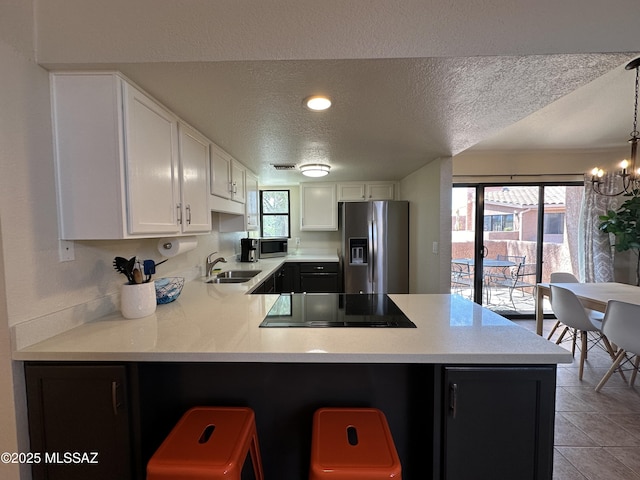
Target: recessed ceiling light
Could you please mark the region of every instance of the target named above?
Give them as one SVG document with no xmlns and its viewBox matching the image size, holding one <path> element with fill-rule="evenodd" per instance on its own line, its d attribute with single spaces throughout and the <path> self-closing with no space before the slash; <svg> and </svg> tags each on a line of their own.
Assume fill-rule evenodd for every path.
<svg viewBox="0 0 640 480">
<path fill-rule="evenodd" d="M 331 100 L 325 96 L 312 96 L 307 98 L 306 98 L 304 102 L 307 107 L 311 110 L 316 111 L 320 111 L 328 109 L 332 104 Z"/>
<path fill-rule="evenodd" d="M 319 177 L 326 176 L 329 172 L 331 167 L 326 164 L 306 164 L 299 167 L 299 168 L 303 175 L 310 177 Z"/>
</svg>

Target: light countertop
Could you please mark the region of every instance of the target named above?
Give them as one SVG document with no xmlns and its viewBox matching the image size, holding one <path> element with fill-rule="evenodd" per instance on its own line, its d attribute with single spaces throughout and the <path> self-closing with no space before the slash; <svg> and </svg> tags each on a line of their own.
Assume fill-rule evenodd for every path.
<svg viewBox="0 0 640 480">
<path fill-rule="evenodd" d="M 207 284 L 200 278 L 187 283 L 178 299 L 170 304 L 158 305 L 154 315 L 139 319 L 124 319 L 118 312 L 89 322 L 36 344 L 14 351 L 14 360 L 47 361 L 159 361 L 182 362 L 310 362 L 405 363 L 542 364 L 569 363 L 573 359 L 568 351 L 474 303 L 455 295 L 429 295 L 391 294 L 391 298 L 416 325 L 417 329 L 395 328 L 258 328 L 279 295 L 254 295 L 248 294 L 285 261 L 337 261 L 337 257 L 320 255 L 267 259 L 251 264 L 230 263 L 221 265 L 223 270 L 242 269 L 262 270 L 260 274 L 248 282 L 240 284 Z"/>
</svg>

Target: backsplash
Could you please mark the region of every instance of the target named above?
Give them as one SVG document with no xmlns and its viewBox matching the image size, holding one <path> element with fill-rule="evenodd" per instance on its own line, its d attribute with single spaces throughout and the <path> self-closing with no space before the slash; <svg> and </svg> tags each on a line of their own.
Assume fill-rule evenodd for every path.
<svg viewBox="0 0 640 480">
<path fill-rule="evenodd" d="M 93 292 L 98 294 L 82 303 L 64 305 L 61 309 L 41 316 L 17 323 L 11 327 L 12 344 L 14 349 L 24 348 L 88 322 L 96 320 L 119 310 L 120 285 L 127 280 L 113 268 L 112 261 L 115 256 L 129 257 L 136 256 L 142 259 L 152 259 L 158 263 L 164 259 L 157 250 L 158 239 L 142 239 L 138 240 L 104 241 L 75 241 L 76 260 L 63 265 L 67 267 L 91 265 L 90 275 L 82 275 L 84 283 L 94 283 Z M 209 234 L 197 236 L 198 244 L 194 250 L 170 258 L 157 268 L 155 279 L 170 276 L 182 276 L 189 282 L 200 276 L 203 270 L 206 256 L 215 251 L 230 260 L 240 253 L 240 239 L 246 236 L 246 232 L 220 233 L 214 231 Z M 217 213 L 212 213 L 215 226 Z"/>
</svg>

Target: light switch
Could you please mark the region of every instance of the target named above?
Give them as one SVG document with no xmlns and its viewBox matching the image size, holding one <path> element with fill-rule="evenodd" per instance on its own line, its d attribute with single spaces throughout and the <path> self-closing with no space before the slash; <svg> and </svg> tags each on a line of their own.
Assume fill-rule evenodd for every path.
<svg viewBox="0 0 640 480">
<path fill-rule="evenodd" d="M 439 246 L 437 241 L 434 241 L 432 244 L 432 252 L 434 255 L 438 255 L 438 250 Z"/>
</svg>

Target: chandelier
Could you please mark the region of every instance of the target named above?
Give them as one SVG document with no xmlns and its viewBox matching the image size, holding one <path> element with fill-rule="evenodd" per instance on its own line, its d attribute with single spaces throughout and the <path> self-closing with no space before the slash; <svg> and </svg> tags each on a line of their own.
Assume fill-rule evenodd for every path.
<svg viewBox="0 0 640 480">
<path fill-rule="evenodd" d="M 635 90 L 635 98 L 633 124 L 633 128 L 629 142 L 631 145 L 631 153 L 630 160 L 624 159 L 620 165 L 621 170 L 617 175 L 622 178 L 622 190 L 612 193 L 608 193 L 602 190 L 604 171 L 596 166 L 591 172 L 591 180 L 594 191 L 600 195 L 611 196 L 627 195 L 628 196 L 640 196 L 640 168 L 636 170 L 637 145 L 640 138 L 640 134 L 637 129 L 638 105 L 640 70 L 640 57 L 628 63 L 625 67 L 626 70 L 636 69 Z"/>
</svg>

